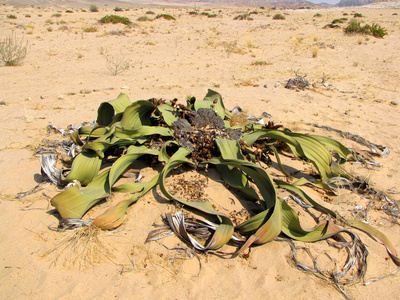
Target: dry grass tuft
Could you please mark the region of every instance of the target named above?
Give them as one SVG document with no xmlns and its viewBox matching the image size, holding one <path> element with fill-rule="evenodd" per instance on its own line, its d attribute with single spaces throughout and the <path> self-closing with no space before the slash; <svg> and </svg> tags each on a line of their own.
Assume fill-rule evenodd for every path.
<svg viewBox="0 0 400 300">
<path fill-rule="evenodd" d="M 63 235 L 61 239 L 57 241 L 53 248 L 46 252 L 43 257 L 53 256 L 52 264 L 56 264 L 61 259 L 64 266 L 72 266 L 78 263 L 80 267 L 90 266 L 94 264 L 99 263 L 105 259 L 110 260 L 113 256 L 109 245 L 104 242 L 103 235 L 107 233 L 96 227 L 91 225 L 87 226 L 82 226 L 75 229 L 64 229 L 58 234 Z"/>
</svg>

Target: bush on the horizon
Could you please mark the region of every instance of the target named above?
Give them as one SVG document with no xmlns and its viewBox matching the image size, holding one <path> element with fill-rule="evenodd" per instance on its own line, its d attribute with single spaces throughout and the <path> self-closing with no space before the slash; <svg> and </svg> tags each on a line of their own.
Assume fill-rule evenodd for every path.
<svg viewBox="0 0 400 300">
<path fill-rule="evenodd" d="M 176 20 L 176 18 L 168 14 L 160 14 L 156 16 L 155 19 L 163 18 L 167 20 Z"/>
<path fill-rule="evenodd" d="M 98 12 L 99 11 L 97 6 L 95 5 L 90 5 L 89 10 L 91 12 Z"/>
<path fill-rule="evenodd" d="M 378 38 L 382 38 L 386 35 L 388 34 L 386 29 L 382 27 L 378 24 L 374 23 L 371 25 L 367 24 L 363 26 L 362 27 L 361 22 L 356 19 L 352 19 L 349 24 L 345 29 L 344 27 L 344 32 L 347 34 L 362 34 L 367 35 L 365 34 L 371 35 Z"/>
<path fill-rule="evenodd" d="M 132 23 L 129 19 L 129 18 L 116 15 L 107 15 L 103 17 L 99 20 L 99 22 L 104 24 L 105 23 L 111 23 L 115 24 L 120 23 L 127 25 L 131 23 Z"/>
<path fill-rule="evenodd" d="M 281 15 L 283 14 L 278 13 L 274 15 L 273 18 L 275 20 L 285 20 L 286 19 L 285 16 Z"/>
</svg>

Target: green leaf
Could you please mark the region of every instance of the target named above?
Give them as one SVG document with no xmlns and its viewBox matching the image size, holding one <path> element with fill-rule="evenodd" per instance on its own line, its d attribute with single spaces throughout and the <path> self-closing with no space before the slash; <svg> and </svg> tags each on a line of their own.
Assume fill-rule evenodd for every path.
<svg viewBox="0 0 400 300">
<path fill-rule="evenodd" d="M 57 209 L 62 218 L 74 218 L 79 219 L 94 205 L 99 201 L 104 198 L 110 196 L 110 189 L 108 181 L 109 170 L 105 170 L 100 174 L 93 179 L 85 188 L 81 188 L 75 185 L 68 189 L 62 192 L 57 195 L 51 200 L 51 204 Z"/>
<path fill-rule="evenodd" d="M 131 103 L 128 96 L 126 94 L 122 93 L 117 97 L 118 98 L 105 102 L 101 103 L 98 109 L 97 123 L 100 125 L 108 126 L 112 123 L 115 113 L 121 113 L 125 111 L 125 110 Z"/>
<path fill-rule="evenodd" d="M 139 128 L 145 125 L 151 126 L 151 117 L 152 113 L 156 110 L 156 106 L 152 103 L 148 101 L 144 100 L 140 100 L 133 103 L 126 108 L 121 119 L 120 124 L 122 128 L 130 130 Z"/>
<path fill-rule="evenodd" d="M 76 156 L 72 164 L 71 170 L 67 177 L 62 180 L 70 183 L 74 180 L 79 181 L 83 185 L 88 185 L 92 180 L 98 173 L 100 169 L 101 165 L 101 160 L 96 153 L 92 152 L 82 152 Z"/>
<path fill-rule="evenodd" d="M 225 108 L 222 100 L 222 96 L 217 92 L 210 89 L 209 89 L 207 94 L 203 100 L 195 100 L 194 103 L 194 110 L 197 110 L 196 111 L 200 108 L 205 108 L 210 109 L 214 111 L 223 119 L 225 118 Z M 191 101 L 193 101 L 192 98 Z"/>
</svg>

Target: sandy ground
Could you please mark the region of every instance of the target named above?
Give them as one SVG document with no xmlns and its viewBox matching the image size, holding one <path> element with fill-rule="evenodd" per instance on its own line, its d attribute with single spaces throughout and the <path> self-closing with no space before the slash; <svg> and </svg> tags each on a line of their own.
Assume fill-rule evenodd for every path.
<svg viewBox="0 0 400 300">
<path fill-rule="evenodd" d="M 178 98 L 183 104 L 187 94 L 202 98 L 209 87 L 221 93 L 226 107 L 240 106 L 250 114 L 258 116 L 263 112 L 271 113 L 273 121 L 299 132 L 324 134 L 339 140 L 349 147 L 365 148 L 332 132 L 313 127 L 312 122 L 350 132 L 391 149 L 390 156 L 377 159 L 383 166 L 372 170 L 350 165 L 355 173 L 364 177 L 378 190 L 399 192 L 400 136 L 399 118 L 400 42 L 399 8 L 354 8 L 323 10 L 274 11 L 258 10 L 251 21 L 234 21 L 235 16 L 249 11 L 245 8 L 211 9 L 207 13 L 216 14 L 216 18 L 187 14 L 194 8 L 140 8 L 118 13 L 129 18 L 138 26 L 128 28 L 123 25 L 100 25 L 96 23 L 103 15 L 114 13 L 110 7 L 101 8 L 97 14 L 74 9 L 71 14 L 60 8 L 15 8 L 3 4 L 0 8 L 0 38 L 12 33 L 28 42 L 29 51 L 22 65 L 15 67 L 0 67 L 0 129 L 0 269 L 0 298 L 5 299 L 227 299 L 311 299 L 341 299 L 342 295 L 331 285 L 316 277 L 299 271 L 288 264 L 289 245 L 284 242 L 274 242 L 252 249 L 249 257 L 227 260 L 211 255 L 200 255 L 202 266 L 200 273 L 198 259 L 181 260 L 177 253 L 156 242 L 144 243 L 153 223 L 161 223 L 161 214 L 179 209 L 159 198 L 155 192 L 150 193 L 129 209 L 126 223 L 114 232 L 100 234 L 98 243 L 88 242 L 87 250 L 99 245 L 101 251 L 93 254 L 83 251 L 82 243 L 65 247 L 66 234 L 49 231 L 46 227 L 57 220 L 52 214 L 48 199 L 59 191 L 53 186 L 19 200 L 15 194 L 32 189 L 40 179 L 40 162 L 33 154 L 43 139 L 62 139 L 60 135 L 47 135 L 46 126 L 50 124 L 60 127 L 94 120 L 99 103 L 118 97 L 119 92 L 127 93 L 132 101 L 154 97 L 168 99 Z M 355 11 L 362 14 L 364 23 L 379 23 L 389 31 L 382 40 L 369 36 L 346 36 L 341 29 L 322 29 L 324 25 Z M 347 294 L 354 299 L 399 299 L 400 277 L 393 276 L 366 286 L 359 284 L 346 287 Z M 394 271 L 395 267 L 380 244 L 360 233 L 370 252 L 367 279 Z M 313 193 L 314 199 L 349 217 L 357 205 L 366 206 L 369 200 L 343 190 L 337 197 Z M 386 234 L 396 248 L 400 250 L 400 226 L 392 223 L 377 205 L 370 212 L 369 222 Z M 309 81 L 316 84 L 317 88 L 300 91 L 284 89 L 285 82 L 294 76 L 294 70 L 306 75 Z M 234 197 L 216 177 L 208 184 L 207 193 L 214 199 Z M 124 57 L 131 67 L 113 77 L 107 66 L 107 57 Z M 155 17 L 145 13 L 151 9 L 155 14 L 168 13 L 175 17 L 176 21 L 158 20 L 143 22 L 134 21 L 141 16 Z M 171 237 L 160 242 L 170 247 L 182 244 L 177 238 Z M 327 248 L 324 241 L 306 246 L 318 251 Z M 95 216 L 110 204 L 104 203 L 86 217 Z M 286 20 L 272 20 L 276 12 L 285 13 Z M 96 27 L 96 32 L 83 32 L 90 27 Z M 390 194 L 391 199 L 398 200 L 398 194 Z M 12 13 L 17 19 L 7 18 Z M 324 77 L 326 86 L 320 84 Z"/>
</svg>

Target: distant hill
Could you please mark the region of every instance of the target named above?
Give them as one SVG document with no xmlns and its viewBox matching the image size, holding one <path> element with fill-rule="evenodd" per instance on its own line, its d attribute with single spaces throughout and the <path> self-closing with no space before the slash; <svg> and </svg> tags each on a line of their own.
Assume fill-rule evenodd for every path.
<svg viewBox="0 0 400 300">
<path fill-rule="evenodd" d="M 369 4 L 375 2 L 375 0 L 342 0 L 336 5 L 340 7 L 349 6 L 360 6 Z"/>
</svg>

